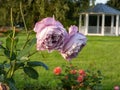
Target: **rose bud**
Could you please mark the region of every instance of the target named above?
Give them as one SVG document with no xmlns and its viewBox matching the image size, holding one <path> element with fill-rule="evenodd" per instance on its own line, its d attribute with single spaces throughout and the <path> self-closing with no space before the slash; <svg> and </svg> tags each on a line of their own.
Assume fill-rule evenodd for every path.
<svg viewBox="0 0 120 90">
<path fill-rule="evenodd" d="M 0 83 L 0 90 L 9 90 L 9 88 L 6 84 Z"/>
<path fill-rule="evenodd" d="M 120 90 L 120 87 L 119 86 L 115 86 L 114 89 L 115 90 Z"/>
<path fill-rule="evenodd" d="M 77 70 L 71 70 L 70 73 L 72 74 L 76 74 L 77 72 Z"/>
</svg>

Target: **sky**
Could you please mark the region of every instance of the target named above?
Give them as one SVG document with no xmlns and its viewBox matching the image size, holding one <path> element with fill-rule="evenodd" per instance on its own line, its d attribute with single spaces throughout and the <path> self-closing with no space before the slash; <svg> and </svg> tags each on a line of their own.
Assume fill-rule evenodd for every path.
<svg viewBox="0 0 120 90">
<path fill-rule="evenodd" d="M 109 0 L 96 0 L 95 4 L 100 3 L 106 4 L 105 3 Z"/>
</svg>

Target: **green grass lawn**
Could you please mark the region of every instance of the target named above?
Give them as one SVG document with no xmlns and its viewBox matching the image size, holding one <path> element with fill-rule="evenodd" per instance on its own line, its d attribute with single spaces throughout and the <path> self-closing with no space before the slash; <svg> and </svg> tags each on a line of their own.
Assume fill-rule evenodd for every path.
<svg viewBox="0 0 120 90">
<path fill-rule="evenodd" d="M 103 90 L 113 90 L 113 88 L 115 85 L 119 85 L 120 86 L 120 49 L 120 37 L 108 36 L 87 36 L 87 43 L 86 45 L 76 58 L 71 61 L 73 64 L 78 66 L 79 68 L 84 69 L 99 70 L 101 71 L 104 77 L 102 82 L 103 86 Z M 38 60 L 44 62 L 49 68 L 49 70 L 45 70 L 43 67 L 39 68 L 36 68 L 40 75 L 38 80 L 35 80 L 31 79 L 24 75 L 22 71 L 17 71 L 15 77 L 17 83 L 16 84 L 19 89 L 20 90 L 22 90 L 23 87 L 31 85 L 36 86 L 36 90 L 37 90 L 38 85 L 39 86 L 44 89 L 39 89 L 42 90 L 49 90 L 50 87 L 50 90 L 54 90 L 55 85 L 56 87 L 56 82 L 54 78 L 53 71 L 53 70 L 56 66 L 60 66 L 64 65 L 68 63 L 68 61 L 64 60 L 62 56 L 57 52 L 55 51 L 51 53 L 44 51 L 45 52 L 40 52 L 36 54 L 35 54 L 30 58 L 33 60 Z M 20 41 L 19 45 L 20 47 L 25 40 L 25 39 L 23 35 L 20 36 Z M 0 41 L 3 41 L 4 44 L 4 38 L 0 37 Z M 4 59 L 1 55 L 0 57 L 0 61 Z M 32 37 L 35 37 L 35 35 L 32 35 Z M 30 89 L 28 90 L 33 90 L 34 89 Z M 25 89 L 27 90 L 29 89 Z"/>
</svg>

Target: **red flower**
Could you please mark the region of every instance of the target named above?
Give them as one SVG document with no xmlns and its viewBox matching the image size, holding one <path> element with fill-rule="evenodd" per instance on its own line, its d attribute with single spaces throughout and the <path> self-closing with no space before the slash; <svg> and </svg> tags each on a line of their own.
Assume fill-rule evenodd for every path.
<svg viewBox="0 0 120 90">
<path fill-rule="evenodd" d="M 62 69 L 60 68 L 62 67 L 56 67 L 54 70 L 54 74 L 57 75 L 61 74 Z"/>
<path fill-rule="evenodd" d="M 86 76 L 86 74 L 84 70 L 79 70 L 79 74 L 83 76 Z"/>
<path fill-rule="evenodd" d="M 77 80 L 78 82 L 82 82 L 84 78 L 81 74 L 80 76 L 78 76 Z"/>
</svg>

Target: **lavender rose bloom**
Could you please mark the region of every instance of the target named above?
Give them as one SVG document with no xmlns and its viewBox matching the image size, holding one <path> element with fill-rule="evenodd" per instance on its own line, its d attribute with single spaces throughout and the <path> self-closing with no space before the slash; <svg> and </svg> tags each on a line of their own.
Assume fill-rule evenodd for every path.
<svg viewBox="0 0 120 90">
<path fill-rule="evenodd" d="M 42 20 L 41 21 L 36 23 L 34 29 L 35 33 L 36 31 L 37 45 L 37 50 L 46 50 L 50 51 L 55 50 L 59 50 L 63 47 L 64 43 L 64 42 L 68 36 L 68 34 L 62 24 L 54 19 L 54 18 L 53 18 L 50 17 L 46 18 Z"/>
<path fill-rule="evenodd" d="M 82 34 L 78 32 L 78 27 L 74 25 L 75 26 L 71 26 L 69 29 L 69 38 L 66 42 L 64 46 L 61 51 L 61 54 L 65 59 L 70 60 L 73 58 L 75 58 L 81 50 L 86 44 L 86 40 L 87 41 L 85 36 Z"/>
</svg>

